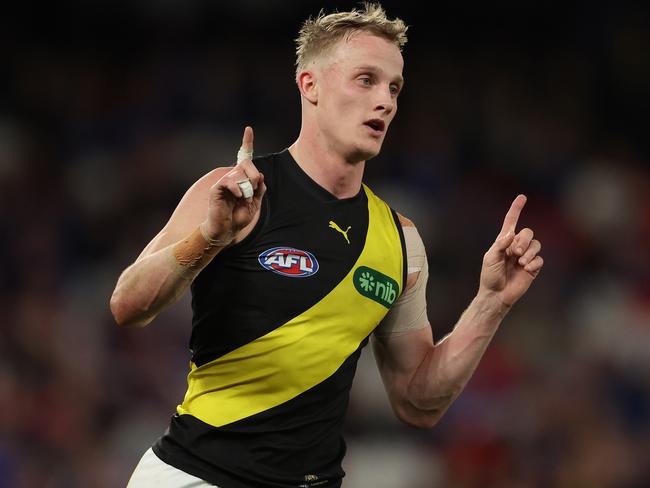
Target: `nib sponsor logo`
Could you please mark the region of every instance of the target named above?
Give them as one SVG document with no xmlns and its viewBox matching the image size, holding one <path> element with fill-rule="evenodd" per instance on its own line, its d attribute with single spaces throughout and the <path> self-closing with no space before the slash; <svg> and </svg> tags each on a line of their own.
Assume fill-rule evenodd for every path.
<svg viewBox="0 0 650 488">
<path fill-rule="evenodd" d="M 306 277 L 314 275 L 318 271 L 319 267 L 318 262 L 313 254 L 309 252 L 289 247 L 275 247 L 265 251 L 259 255 L 258 260 L 261 265 L 266 269 L 278 274 L 289 277 Z"/>
<path fill-rule="evenodd" d="M 360 294 L 377 302 L 388 308 L 393 304 L 397 297 L 399 290 L 399 286 L 396 281 L 384 274 L 371 268 L 360 266 L 355 271 L 353 277 L 354 286 Z"/>
</svg>

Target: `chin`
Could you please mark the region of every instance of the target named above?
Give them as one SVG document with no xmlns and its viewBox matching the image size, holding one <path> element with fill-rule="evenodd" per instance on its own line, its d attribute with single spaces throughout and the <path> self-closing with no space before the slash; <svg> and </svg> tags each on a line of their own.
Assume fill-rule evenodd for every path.
<svg viewBox="0 0 650 488">
<path fill-rule="evenodd" d="M 379 150 L 370 150 L 366 148 L 357 148 L 352 151 L 347 158 L 348 162 L 356 163 L 369 160 L 379 154 Z"/>
<path fill-rule="evenodd" d="M 378 141 L 375 143 L 367 143 L 362 145 L 358 145 L 353 151 L 350 159 L 353 161 L 366 161 L 373 158 L 379 154 L 382 146 L 382 141 Z"/>
<path fill-rule="evenodd" d="M 368 160 L 375 157 L 376 156 L 380 153 L 382 146 L 381 142 L 379 142 L 376 146 L 372 147 L 365 148 L 365 160 Z"/>
</svg>

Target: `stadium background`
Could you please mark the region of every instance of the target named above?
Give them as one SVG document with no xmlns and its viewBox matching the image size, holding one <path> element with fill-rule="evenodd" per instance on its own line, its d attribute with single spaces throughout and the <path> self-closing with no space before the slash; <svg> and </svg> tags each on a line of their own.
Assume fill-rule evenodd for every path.
<svg viewBox="0 0 650 488">
<path fill-rule="evenodd" d="M 367 182 L 398 210 L 415 220 L 427 245 L 431 271 L 428 293 L 429 316 L 437 339 L 447 333 L 476 290 L 482 254 L 495 237 L 511 199 L 521 191 L 530 197 L 520 223 L 535 229 L 547 263 L 539 279 L 506 320 L 467 389 L 433 431 L 415 431 L 392 417 L 370 353 L 361 360 L 349 414 L 346 488 L 521 487 L 650 487 L 650 198 L 648 117 L 650 96 L 650 9 L 588 2 L 558 5 L 542 2 L 416 7 L 414 2 L 387 1 L 384 6 L 412 26 L 405 56 L 406 87 L 382 154 L 368 164 Z M 0 487 L 122 487 L 143 450 L 161 433 L 184 391 L 188 357 L 188 300 L 182 300 L 144 330 L 119 329 L 112 321 L 107 304 L 116 278 L 164 223 L 188 185 L 216 165 L 232 162 L 245 123 L 255 126 L 257 155 L 291 145 L 299 129 L 299 98 L 293 83 L 293 39 L 302 20 L 322 8 L 349 8 L 352 2 L 164 0 L 98 1 L 5 6 L 0 24 L 2 75 L 0 79 L 0 311 Z"/>
</svg>

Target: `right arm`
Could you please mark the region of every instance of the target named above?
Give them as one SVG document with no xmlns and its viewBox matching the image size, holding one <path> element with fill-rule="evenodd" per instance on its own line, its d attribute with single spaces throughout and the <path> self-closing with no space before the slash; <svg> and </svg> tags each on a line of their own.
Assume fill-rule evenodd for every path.
<svg viewBox="0 0 650 488">
<path fill-rule="evenodd" d="M 243 239 L 256 222 L 265 188 L 263 177 L 248 158 L 231 168 L 217 168 L 196 182 L 183 197 L 166 225 L 145 248 L 135 261 L 120 276 L 110 301 L 111 311 L 117 323 L 123 325 L 145 326 L 153 320 L 164 308 L 178 300 L 201 270 L 224 248 Z M 249 178 L 254 189 L 253 198 L 245 199 L 237 182 Z M 241 148 L 252 153 L 253 143 L 253 129 L 246 128 Z"/>
<path fill-rule="evenodd" d="M 527 290 L 543 266 L 543 259 L 538 254 L 541 249 L 540 241 L 533 239 L 533 230 L 526 228 L 515 234 L 519 216 L 526 200 L 522 195 L 515 199 L 506 215 L 501 231 L 491 248 L 484 254 L 478 293 L 462 315 L 451 333 L 434 345 L 431 329 L 428 325 L 424 293 L 418 296 L 407 289 L 384 320 L 389 322 L 374 334 L 373 343 L 375 355 L 393 410 L 403 422 L 417 427 L 429 428 L 434 425 L 466 386 L 504 317 L 511 307 Z M 426 267 L 424 267 L 412 289 L 426 286 Z M 409 245 L 409 234 L 404 232 L 407 250 L 413 247 Z M 411 327 L 411 317 L 421 317 L 412 323 L 418 327 Z M 406 326 L 400 323 L 406 317 Z"/>
</svg>

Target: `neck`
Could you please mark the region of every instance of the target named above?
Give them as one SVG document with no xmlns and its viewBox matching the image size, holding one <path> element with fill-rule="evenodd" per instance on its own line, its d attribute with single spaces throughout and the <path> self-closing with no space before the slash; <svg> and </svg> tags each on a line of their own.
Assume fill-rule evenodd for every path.
<svg viewBox="0 0 650 488">
<path fill-rule="evenodd" d="M 289 152 L 297 163 L 306 174 L 319 185 L 338 198 L 349 198 L 357 195 L 360 189 L 366 161 L 348 161 L 345 157 L 318 141 L 308 140 L 302 131 L 297 140 L 289 148 Z"/>
</svg>

